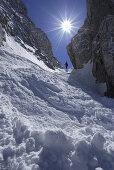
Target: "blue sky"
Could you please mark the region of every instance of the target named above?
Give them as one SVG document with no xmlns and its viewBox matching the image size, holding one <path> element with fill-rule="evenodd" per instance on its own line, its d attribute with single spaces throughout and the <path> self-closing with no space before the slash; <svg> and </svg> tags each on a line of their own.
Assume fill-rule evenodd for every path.
<svg viewBox="0 0 114 170">
<path fill-rule="evenodd" d="M 82 26 L 84 21 L 86 17 L 86 0 L 22 0 L 25 4 L 27 7 L 29 16 L 38 28 L 40 28 L 46 33 L 48 37 L 51 42 L 53 49 L 52 48 L 54 56 L 61 62 L 63 66 L 66 61 L 67 60 L 69 64 L 69 68 L 73 66 L 72 65 L 69 58 L 67 53 L 66 46 L 70 43 L 71 39 L 77 32 L 79 27 Z M 77 28 L 73 28 L 70 34 L 66 32 L 64 33 L 65 32 L 61 29 L 58 29 L 56 28 L 60 26 L 60 22 L 57 20 L 65 20 L 65 18 L 72 20 L 73 19 L 72 24 Z M 54 29 L 56 31 L 50 31 Z"/>
</svg>

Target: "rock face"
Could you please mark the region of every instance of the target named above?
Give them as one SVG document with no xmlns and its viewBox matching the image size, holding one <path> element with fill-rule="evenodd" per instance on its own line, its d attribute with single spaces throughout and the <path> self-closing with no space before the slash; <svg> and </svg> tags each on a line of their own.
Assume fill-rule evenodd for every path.
<svg viewBox="0 0 114 170">
<path fill-rule="evenodd" d="M 4 39 L 5 41 L 5 37 L 3 29 L 0 23 L 0 47 L 2 45 L 3 41 Z"/>
<path fill-rule="evenodd" d="M 92 61 L 93 63 L 93 68 L 92 73 L 93 71 L 93 76 L 96 77 L 97 82 L 101 83 L 105 83 L 106 81 L 107 87 L 107 91 L 105 95 L 109 97 L 114 97 L 114 1 L 110 0 L 87 0 L 87 17 L 84 23 L 84 24 L 79 30 L 76 36 L 73 37 L 70 44 L 69 44 L 67 48 L 68 54 L 75 69 L 80 69 L 84 67 L 84 64 L 88 63 L 88 61 Z"/>
<path fill-rule="evenodd" d="M 27 9 L 21 0 L 0 0 L 0 23 L 5 30 L 7 34 L 8 34 L 15 37 L 16 38 L 14 39 L 20 43 L 22 42 L 18 40 L 20 40 L 36 49 L 37 53 L 35 53 L 41 60 L 43 55 L 43 60 L 49 67 L 53 69 L 57 67 L 60 67 L 61 69 L 61 64 L 59 63 L 55 57 L 53 57 L 52 48 L 51 44 L 46 35 L 41 29 L 35 27 L 34 23 L 33 23 L 27 15 Z"/>
<path fill-rule="evenodd" d="M 107 90 L 106 95 L 110 97 L 114 97 L 114 16 L 107 16 L 102 22 L 100 26 L 99 30 L 96 37 L 95 38 L 93 44 L 93 74 L 98 82 L 106 82 L 107 86 Z"/>
</svg>

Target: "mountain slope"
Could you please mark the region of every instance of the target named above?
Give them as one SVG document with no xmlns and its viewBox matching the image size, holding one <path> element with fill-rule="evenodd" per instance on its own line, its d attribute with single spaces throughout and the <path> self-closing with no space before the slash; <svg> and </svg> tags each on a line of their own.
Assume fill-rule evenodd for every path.
<svg viewBox="0 0 114 170">
<path fill-rule="evenodd" d="M 98 92 L 95 86 L 95 81 L 88 70 L 92 68 L 90 63 L 85 70 L 77 71 L 68 70 L 68 72 L 58 69 L 54 71 L 49 68 L 41 61 L 37 60 L 33 54 L 34 48 L 31 47 L 23 43 L 27 50 L 17 43 L 13 37 L 6 35 L 6 41 L 2 47 L 0 47 L 0 166 L 1 170 L 80 170 L 94 170 L 98 167 L 104 170 L 114 170 L 114 110 L 113 106 L 114 100 L 99 96 Z M 90 81 L 88 81 L 87 74 L 87 70 L 89 73 L 88 77 Z"/>
<path fill-rule="evenodd" d="M 7 33 L 7 34 L 15 37 L 15 41 L 19 42 L 22 47 L 25 44 L 22 44 L 21 40 L 25 43 L 34 48 L 34 53 L 36 56 L 36 58 L 43 60 L 47 66 L 53 69 L 58 68 L 62 68 L 61 64 L 58 61 L 53 55 L 52 48 L 51 44 L 47 36 L 40 28 L 36 28 L 35 24 L 34 24 L 28 16 L 27 13 L 27 9 L 23 2 L 20 0 L 0 0 L 0 23 Z M 26 48 L 25 46 L 24 48 Z"/>
</svg>

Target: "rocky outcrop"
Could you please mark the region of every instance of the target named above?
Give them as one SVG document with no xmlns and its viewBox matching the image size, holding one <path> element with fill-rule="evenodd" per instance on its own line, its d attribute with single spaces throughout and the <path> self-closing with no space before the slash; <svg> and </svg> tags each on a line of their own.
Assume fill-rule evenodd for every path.
<svg viewBox="0 0 114 170">
<path fill-rule="evenodd" d="M 100 82 L 106 82 L 107 86 L 107 91 L 106 95 L 110 97 L 114 97 L 114 16 L 107 16 L 102 22 L 100 26 L 99 30 L 94 40 L 93 45 L 93 49 L 92 47 L 93 53 L 93 74 L 97 81 Z"/>
<path fill-rule="evenodd" d="M 52 47 L 51 44 L 46 35 L 41 29 L 35 27 L 34 23 L 33 23 L 27 15 L 27 9 L 21 0 L 0 0 L 0 22 L 2 26 L 9 35 L 14 36 L 15 36 L 15 40 L 19 40 L 20 39 L 25 43 L 31 46 L 36 49 L 37 52 L 39 49 L 39 54 L 38 56 L 41 60 L 42 53 L 45 54 L 44 60 L 43 60 L 49 67 L 55 69 L 53 68 L 60 67 L 61 69 L 61 65 L 53 55 L 52 51 Z"/>
<path fill-rule="evenodd" d="M 113 1 L 109 0 L 87 0 L 87 17 L 85 21 L 83 26 L 80 28 L 76 36 L 73 37 L 70 44 L 69 44 L 67 48 L 68 54 L 75 69 L 80 69 L 84 67 L 84 64 L 88 63 L 88 61 L 92 61 L 93 63 L 93 68 L 92 73 L 93 71 L 93 76 L 96 77 L 96 81 L 100 83 L 105 83 L 106 81 L 107 87 L 107 92 L 104 94 L 110 97 L 114 97 L 114 5 Z"/>
<path fill-rule="evenodd" d="M 0 23 L 0 46 L 3 45 L 3 41 L 5 41 L 5 32 L 4 32 L 2 27 Z"/>
</svg>

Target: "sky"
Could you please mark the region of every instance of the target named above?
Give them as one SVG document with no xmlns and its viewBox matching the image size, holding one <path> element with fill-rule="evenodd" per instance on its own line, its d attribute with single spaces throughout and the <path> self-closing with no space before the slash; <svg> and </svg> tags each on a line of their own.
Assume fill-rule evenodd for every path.
<svg viewBox="0 0 114 170">
<path fill-rule="evenodd" d="M 67 53 L 66 47 L 70 42 L 72 37 L 76 34 L 78 30 L 83 24 L 86 17 L 86 0 L 22 0 L 25 4 L 26 5 L 28 10 L 28 14 L 32 21 L 35 23 L 36 27 L 41 28 L 47 35 L 52 45 L 52 48 L 54 56 L 62 63 L 62 64 L 64 68 L 64 63 L 67 61 L 69 65 L 68 69 L 69 68 L 73 67 L 72 66 L 70 59 Z M 70 21 L 70 26 L 72 26 L 71 30 L 67 32 L 68 31 L 63 30 L 62 25 L 63 24 L 65 20 Z"/>
</svg>

